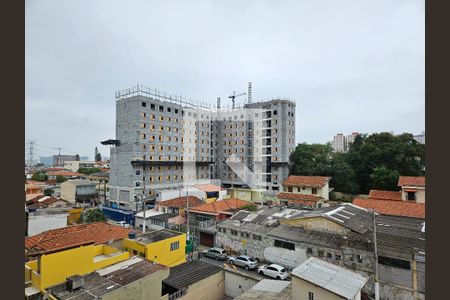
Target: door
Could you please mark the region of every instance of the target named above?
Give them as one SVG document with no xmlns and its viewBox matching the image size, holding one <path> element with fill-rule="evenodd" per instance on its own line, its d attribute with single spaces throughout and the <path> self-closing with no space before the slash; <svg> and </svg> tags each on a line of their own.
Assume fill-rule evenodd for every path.
<svg viewBox="0 0 450 300">
<path fill-rule="evenodd" d="M 212 234 L 207 233 L 203 232 L 200 232 L 200 244 L 203 245 L 210 247 L 213 247 L 214 243 L 214 235 Z"/>
</svg>

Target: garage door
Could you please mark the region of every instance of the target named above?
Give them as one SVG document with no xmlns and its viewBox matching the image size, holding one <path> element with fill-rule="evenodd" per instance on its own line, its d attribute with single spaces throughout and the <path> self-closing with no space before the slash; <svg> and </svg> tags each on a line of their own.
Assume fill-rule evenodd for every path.
<svg viewBox="0 0 450 300">
<path fill-rule="evenodd" d="M 200 244 L 205 246 L 212 247 L 214 246 L 214 235 L 212 234 L 201 232 L 200 233 Z"/>
</svg>

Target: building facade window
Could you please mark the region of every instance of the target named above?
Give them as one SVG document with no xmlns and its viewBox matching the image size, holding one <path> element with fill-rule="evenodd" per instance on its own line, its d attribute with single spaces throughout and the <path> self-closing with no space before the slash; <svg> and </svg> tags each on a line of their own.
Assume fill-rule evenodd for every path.
<svg viewBox="0 0 450 300">
<path fill-rule="evenodd" d="M 179 249 L 179 241 L 177 241 L 170 244 L 170 251 L 174 251 L 178 249 Z"/>
<path fill-rule="evenodd" d="M 275 240 L 274 242 L 274 246 L 277 247 L 283 248 L 291 250 L 295 250 L 295 244 L 293 243 L 283 241 L 279 240 Z"/>
<path fill-rule="evenodd" d="M 312 292 L 308 292 L 308 300 L 314 300 L 314 293 Z"/>
</svg>

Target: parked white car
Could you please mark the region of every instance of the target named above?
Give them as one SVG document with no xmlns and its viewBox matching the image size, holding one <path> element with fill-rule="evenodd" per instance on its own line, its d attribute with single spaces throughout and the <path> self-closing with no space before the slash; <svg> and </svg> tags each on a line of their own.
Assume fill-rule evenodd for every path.
<svg viewBox="0 0 450 300">
<path fill-rule="evenodd" d="M 256 268 L 258 264 L 258 261 L 254 258 L 249 256 L 243 255 L 241 256 L 236 256 L 238 257 L 233 256 L 229 257 L 228 260 L 230 264 L 233 264 L 237 266 L 243 267 L 247 270 Z"/>
<path fill-rule="evenodd" d="M 275 264 L 270 264 L 272 265 L 264 265 L 258 268 L 258 273 L 262 275 L 268 276 L 273 278 L 281 280 L 286 280 L 284 279 L 288 278 L 288 274 L 287 270 L 283 267 L 279 265 Z"/>
<path fill-rule="evenodd" d="M 130 226 L 129 224 L 124 221 L 119 221 L 114 223 L 116 224 L 114 225 L 117 225 L 125 228 L 129 228 Z"/>
</svg>

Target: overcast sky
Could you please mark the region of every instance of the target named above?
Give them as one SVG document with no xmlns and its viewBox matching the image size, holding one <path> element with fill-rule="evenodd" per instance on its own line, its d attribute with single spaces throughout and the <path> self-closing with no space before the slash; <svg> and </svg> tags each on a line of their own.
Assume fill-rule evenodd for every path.
<svg viewBox="0 0 450 300">
<path fill-rule="evenodd" d="M 288 97 L 296 101 L 296 142 L 327 142 L 337 133 L 392 131 L 418 133 L 425 129 L 424 64 L 424 0 L 380 0 L 250 1 L 136 1 L 26 0 L 26 140 L 36 140 L 36 156 L 47 156 L 58 152 L 51 148 L 62 147 L 62 153 L 76 153 L 93 157 L 94 147 L 98 146 L 103 156 L 109 156 L 109 147 L 100 145 L 99 141 L 115 137 L 115 105 L 114 92 L 136 83 L 215 104 L 216 97 L 226 98 L 234 90 L 245 93 L 248 80 L 253 82 L 253 100 L 282 96 Z"/>
</svg>

